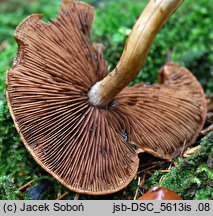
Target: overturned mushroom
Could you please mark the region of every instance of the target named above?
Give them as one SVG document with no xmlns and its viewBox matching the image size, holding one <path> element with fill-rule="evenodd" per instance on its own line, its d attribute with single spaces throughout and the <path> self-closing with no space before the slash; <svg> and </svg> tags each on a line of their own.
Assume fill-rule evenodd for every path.
<svg viewBox="0 0 213 216">
<path fill-rule="evenodd" d="M 199 83 L 188 70 L 173 63 L 166 64 L 160 71 L 160 84 L 148 85 L 141 84 L 131 87 L 125 87 L 137 74 L 143 65 L 150 46 L 160 28 L 183 0 L 151 0 L 143 13 L 136 23 L 126 45 L 122 56 L 115 70 L 108 75 L 102 51 L 102 45 L 91 46 L 89 39 L 93 18 L 93 8 L 87 4 L 72 0 L 64 0 L 58 18 L 49 23 L 45 23 L 41 21 L 42 16 L 37 14 L 29 16 L 16 29 L 15 38 L 19 46 L 18 54 L 14 61 L 12 69 L 7 72 L 7 98 L 11 114 L 17 129 L 25 145 L 37 162 L 60 182 L 70 189 L 80 193 L 99 195 L 113 193 L 127 186 L 137 172 L 139 160 L 136 152 L 147 152 L 161 158 L 170 159 L 180 154 L 182 150 L 193 143 L 198 135 L 203 125 L 206 114 L 206 107 L 205 96 Z"/>
</svg>

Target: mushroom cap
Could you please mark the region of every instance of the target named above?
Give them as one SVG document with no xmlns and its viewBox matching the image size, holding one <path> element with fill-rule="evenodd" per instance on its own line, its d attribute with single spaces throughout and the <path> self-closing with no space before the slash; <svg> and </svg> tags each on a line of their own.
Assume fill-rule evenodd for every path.
<svg viewBox="0 0 213 216">
<path fill-rule="evenodd" d="M 76 1 L 67 0 L 62 3 L 61 11 L 56 19 L 48 23 L 41 22 L 42 15 L 35 14 L 28 17 L 18 26 L 15 32 L 15 38 L 19 46 L 18 53 L 11 69 L 7 71 L 7 99 L 11 115 L 24 144 L 37 162 L 48 172 L 69 189 L 81 193 L 97 195 L 113 193 L 127 186 L 137 173 L 139 161 L 136 151 L 132 146 L 133 142 L 138 149 L 168 160 L 180 154 L 182 150 L 193 143 L 203 126 L 206 114 L 206 105 L 205 96 L 199 83 L 188 70 L 173 63 L 166 64 L 160 71 L 160 84 L 151 85 L 139 84 L 132 87 L 127 87 L 117 95 L 112 103 L 103 109 L 91 106 L 87 95 L 91 87 L 98 81 L 103 79 L 107 74 L 106 63 L 103 59 L 102 47 L 98 44 L 92 46 L 89 39 L 93 18 L 93 8 L 87 4 Z"/>
<path fill-rule="evenodd" d="M 175 192 L 163 187 L 155 187 L 153 188 L 144 194 L 143 196 L 139 197 L 138 201 L 139 200 L 182 200 L 182 198 Z"/>
<path fill-rule="evenodd" d="M 102 47 L 96 44 L 93 48 L 90 44 L 89 35 L 93 19 L 93 8 L 85 3 L 73 1 L 63 1 L 62 10 L 59 14 L 57 19 L 47 23 L 41 21 L 42 15 L 35 14 L 28 17 L 18 26 L 15 32 L 15 38 L 19 46 L 18 53 L 11 70 L 7 71 L 7 98 L 11 114 L 23 142 L 34 158 L 40 165 L 60 182 L 70 189 L 80 193 L 100 195 L 115 192 L 127 186 L 136 174 L 139 162 L 137 155 L 116 127 L 114 128 L 110 125 L 107 112 L 89 105 L 87 94 L 91 86 L 108 74 L 102 56 Z"/>
<path fill-rule="evenodd" d="M 129 141 L 135 143 L 138 149 L 154 155 L 154 156 L 170 160 L 179 155 L 188 147 L 193 144 L 201 131 L 205 122 L 207 111 L 207 105 L 205 95 L 200 84 L 189 70 L 174 63 L 168 62 L 160 69 L 159 80 L 159 84 L 150 85 L 144 84 L 138 84 L 132 87 L 126 87 L 116 98 L 119 102 L 119 112 L 123 114 L 123 119 L 128 118 L 128 125 L 132 125 L 126 130 L 129 137 Z"/>
</svg>

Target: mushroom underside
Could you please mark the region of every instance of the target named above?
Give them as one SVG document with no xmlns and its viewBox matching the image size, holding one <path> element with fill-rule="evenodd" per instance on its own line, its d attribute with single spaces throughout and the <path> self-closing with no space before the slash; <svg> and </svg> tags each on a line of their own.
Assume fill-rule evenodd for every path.
<svg viewBox="0 0 213 216">
<path fill-rule="evenodd" d="M 133 142 L 137 148 L 161 158 L 169 160 L 178 155 L 188 146 L 194 142 L 204 124 L 206 109 L 205 96 L 199 83 L 188 70 L 173 63 L 166 64 L 160 71 L 160 84 L 151 85 L 141 84 L 123 89 L 108 106 L 102 109 L 91 106 L 89 102 L 87 94 L 93 85 L 107 75 L 107 71 L 101 48 L 98 46 L 94 47 L 90 45 L 89 36 L 93 18 L 93 8 L 89 5 L 73 1 L 64 1 L 59 17 L 47 24 L 41 21 L 41 15 L 31 15 L 16 28 L 15 37 L 19 45 L 19 49 L 12 68 L 7 73 L 7 98 L 11 114 L 17 129 L 25 145 L 37 162 L 60 182 L 70 189 L 80 193 L 101 195 L 115 192 L 127 186 L 136 174 L 139 164 L 139 160 L 135 150 L 132 146 Z"/>
</svg>

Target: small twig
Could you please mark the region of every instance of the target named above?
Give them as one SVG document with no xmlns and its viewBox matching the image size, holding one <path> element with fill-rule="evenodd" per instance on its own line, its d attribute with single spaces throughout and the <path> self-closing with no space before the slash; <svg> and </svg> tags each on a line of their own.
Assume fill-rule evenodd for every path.
<svg viewBox="0 0 213 216">
<path fill-rule="evenodd" d="M 19 191 L 23 191 L 27 189 L 32 182 L 34 182 L 34 180 L 32 180 L 28 182 L 19 188 L 18 189 Z"/>
<path fill-rule="evenodd" d="M 183 155 L 183 157 L 188 157 L 193 154 L 202 147 L 200 145 L 195 147 L 194 147 L 186 150 Z"/>
<path fill-rule="evenodd" d="M 56 200 L 60 200 L 63 199 L 67 194 L 68 196 L 68 192 L 63 193 L 62 195 L 58 196 Z"/>
<path fill-rule="evenodd" d="M 201 135 L 206 135 L 210 132 L 213 131 L 213 125 L 212 123 L 209 127 L 201 131 Z"/>
<path fill-rule="evenodd" d="M 140 177 L 138 177 L 138 181 L 137 188 L 135 193 L 134 200 L 136 200 L 138 193 L 140 185 Z"/>
<path fill-rule="evenodd" d="M 140 188 L 139 190 L 141 196 L 144 195 L 144 194 L 145 193 L 143 188 L 143 192 Z"/>
<path fill-rule="evenodd" d="M 146 175 L 144 174 L 141 181 L 139 189 L 140 194 L 143 195 L 144 193 L 145 192 L 141 190 L 143 189 L 144 191 L 144 186 Z"/>
<path fill-rule="evenodd" d="M 169 170 L 159 170 L 159 172 L 166 173 L 170 172 L 172 170 L 167 169 Z"/>
<path fill-rule="evenodd" d="M 160 184 L 163 180 L 165 176 L 164 175 L 162 176 L 161 177 L 159 181 Z M 171 170 L 172 166 L 173 163 L 171 163 L 168 168 L 168 170 Z"/>
<path fill-rule="evenodd" d="M 143 187 L 144 187 L 145 179 L 146 175 L 144 173 L 142 179 L 143 180 L 141 180 L 139 189 Z"/>
<path fill-rule="evenodd" d="M 159 162 L 158 164 L 155 164 L 146 168 L 144 168 L 144 169 L 139 171 L 138 173 L 137 171 L 137 175 L 138 175 L 142 173 L 147 171 L 152 170 L 156 167 L 159 166 Z"/>
<path fill-rule="evenodd" d="M 74 200 L 78 200 L 80 195 L 79 193 L 76 193 L 74 197 Z"/>
<path fill-rule="evenodd" d="M 138 196 L 138 192 L 139 193 L 142 195 L 143 195 L 143 191 L 141 189 L 143 188 L 146 176 L 144 173 L 141 178 L 139 176 L 138 181 L 138 183 L 134 198 L 134 200 L 136 200 Z"/>
<path fill-rule="evenodd" d="M 184 143 L 182 148 L 181 151 L 180 157 L 182 157 L 185 149 L 186 144 L 186 140 L 184 140 Z"/>
</svg>

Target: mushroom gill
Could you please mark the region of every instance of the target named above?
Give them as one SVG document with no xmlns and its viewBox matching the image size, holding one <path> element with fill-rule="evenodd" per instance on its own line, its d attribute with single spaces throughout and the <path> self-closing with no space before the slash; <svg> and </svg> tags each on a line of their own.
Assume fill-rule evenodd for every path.
<svg viewBox="0 0 213 216">
<path fill-rule="evenodd" d="M 16 29 L 15 38 L 19 46 L 18 53 L 11 70 L 7 71 L 7 97 L 11 113 L 17 129 L 25 145 L 38 163 L 58 180 L 70 189 L 80 193 L 99 194 L 105 194 L 115 192 L 126 186 L 132 179 L 136 173 L 139 161 L 135 152 L 122 136 L 121 131 L 111 126 L 107 114 L 108 110 L 104 110 L 93 107 L 89 104 L 87 94 L 92 85 L 105 76 L 107 72 L 102 56 L 101 47 L 97 45 L 93 48 L 90 44 L 88 36 L 93 18 L 93 8 L 89 5 L 77 2 L 70 2 L 67 6 L 63 5 L 58 18 L 50 23 L 41 22 L 41 15 L 32 15 L 25 19 Z"/>
<path fill-rule="evenodd" d="M 135 86 L 125 88 L 106 106 L 102 108 L 91 105 L 87 94 L 94 85 L 109 75 L 103 58 L 102 47 L 98 44 L 91 46 L 89 37 L 93 19 L 93 8 L 87 4 L 76 1 L 67 0 L 62 3 L 61 11 L 56 19 L 48 23 L 41 21 L 42 15 L 32 15 L 25 19 L 17 28 L 15 32 L 15 38 L 19 46 L 18 53 L 11 69 L 7 71 L 7 98 L 10 111 L 16 127 L 25 145 L 37 162 L 48 172 L 69 189 L 81 193 L 98 195 L 116 192 L 127 186 L 134 177 L 138 168 L 139 161 L 136 151 L 130 144 L 134 143 L 138 149 L 169 160 L 178 155 L 185 148 L 193 143 L 204 123 L 206 112 L 205 96 L 199 83 L 188 70 L 173 63 L 166 64 L 160 71 L 160 84 L 151 85 L 139 84 Z"/>
<path fill-rule="evenodd" d="M 132 87 L 127 87 L 115 98 L 120 102 L 117 111 L 122 119 L 128 118 L 128 125 L 132 125 L 126 130 L 129 137 L 129 141 L 135 143 L 137 147 L 143 151 L 165 159 L 170 160 L 179 155 L 189 146 L 194 143 L 202 128 L 206 117 L 206 104 L 205 95 L 200 84 L 190 72 L 189 70 L 174 63 L 167 63 L 161 68 L 159 78 L 159 84 L 152 85 L 142 84 L 138 84 Z"/>
</svg>

